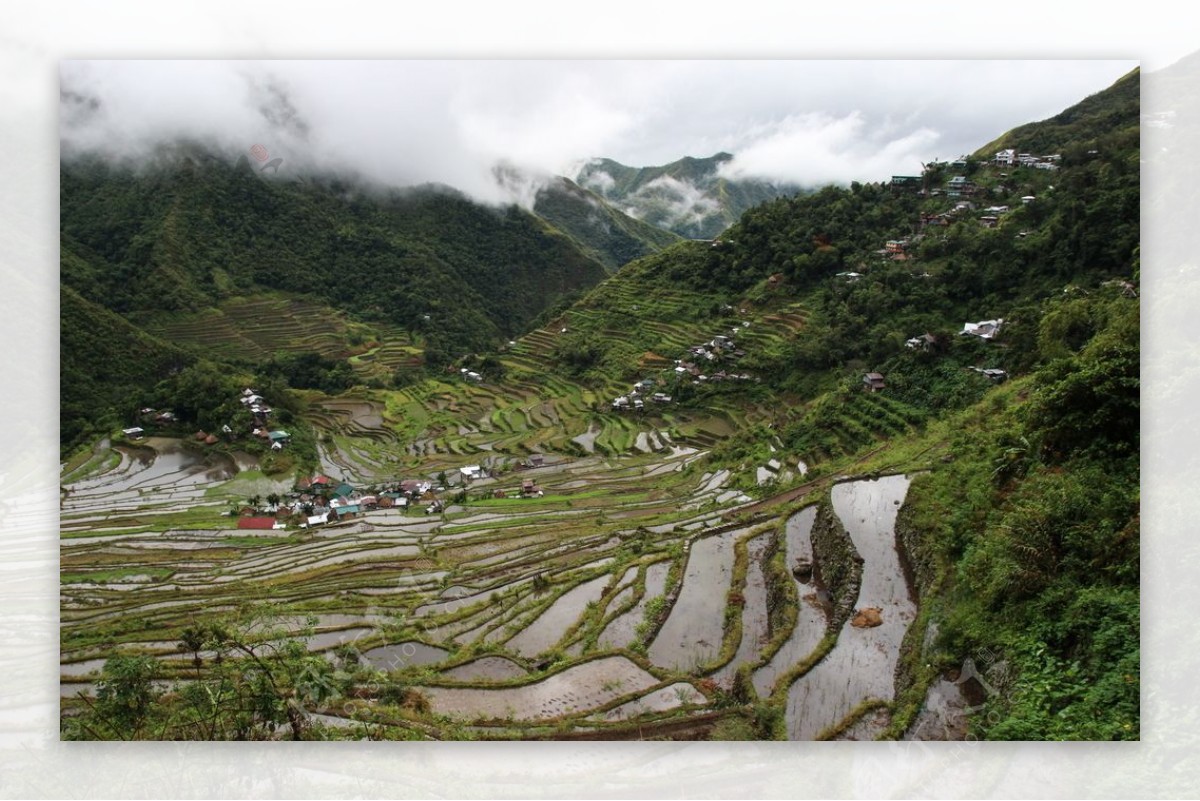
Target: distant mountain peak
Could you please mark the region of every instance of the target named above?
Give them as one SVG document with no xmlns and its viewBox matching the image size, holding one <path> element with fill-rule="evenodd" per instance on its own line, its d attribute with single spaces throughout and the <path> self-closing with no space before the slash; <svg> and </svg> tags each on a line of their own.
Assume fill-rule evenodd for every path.
<svg viewBox="0 0 1200 801">
<path fill-rule="evenodd" d="M 674 162 L 660 166 L 632 167 L 608 158 L 596 158 L 583 165 L 575 177 L 576 182 L 599 195 L 630 216 L 685 237 L 706 239 L 713 238 L 739 218 L 744 211 L 762 202 L 799 191 L 799 187 L 748 179 L 731 180 L 721 174 L 721 166 L 733 160 L 733 154 L 723 151 L 707 157 L 686 156 Z"/>
</svg>

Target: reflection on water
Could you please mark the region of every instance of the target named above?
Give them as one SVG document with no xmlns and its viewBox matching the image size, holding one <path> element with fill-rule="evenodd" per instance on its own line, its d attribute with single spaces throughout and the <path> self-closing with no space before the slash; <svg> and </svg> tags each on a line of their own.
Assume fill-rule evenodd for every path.
<svg viewBox="0 0 1200 801">
<path fill-rule="evenodd" d="M 648 656 L 653 663 L 660 666 L 687 670 L 703 664 L 716 656 L 722 644 L 725 610 L 734 562 L 734 540 L 746 531 L 741 529 L 702 539 L 692 544 L 680 593 L 666 621 L 648 651 Z"/>
<path fill-rule="evenodd" d="M 788 695 L 787 722 L 790 739 L 813 739 L 823 730 L 842 721 L 855 706 L 868 699 L 892 700 L 894 693 L 894 675 L 901 642 L 917 611 L 896 547 L 895 520 L 909 484 L 908 476 L 891 476 L 872 481 L 856 481 L 835 486 L 831 493 L 834 510 L 864 561 L 856 609 L 879 608 L 882 624 L 859 629 L 849 619 L 841 630 L 835 647 L 822 661 L 793 684 Z"/>
</svg>

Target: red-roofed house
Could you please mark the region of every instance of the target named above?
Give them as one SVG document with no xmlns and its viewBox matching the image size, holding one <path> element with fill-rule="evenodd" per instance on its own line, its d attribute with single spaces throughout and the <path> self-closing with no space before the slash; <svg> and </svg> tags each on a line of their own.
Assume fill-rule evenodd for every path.
<svg viewBox="0 0 1200 801">
<path fill-rule="evenodd" d="M 270 530 L 274 528 L 276 523 L 276 519 L 272 517 L 241 517 L 238 521 L 238 529 Z"/>
</svg>

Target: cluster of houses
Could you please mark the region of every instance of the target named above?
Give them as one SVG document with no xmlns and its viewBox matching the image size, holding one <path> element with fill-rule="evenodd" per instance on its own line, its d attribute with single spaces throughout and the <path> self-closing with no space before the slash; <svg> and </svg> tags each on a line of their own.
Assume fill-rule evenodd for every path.
<svg viewBox="0 0 1200 801">
<path fill-rule="evenodd" d="M 990 341 L 1000 332 L 1004 319 L 995 319 L 976 322 L 966 322 L 959 335 L 971 335 Z M 910 338 L 905 343 L 905 347 L 914 350 L 930 351 L 937 343 L 937 337 L 929 332 Z M 886 388 L 885 376 L 877 372 L 870 372 L 863 375 L 862 386 L 865 391 L 876 392 Z M 1007 372 L 997 368 L 983 368 L 973 367 L 967 368 L 986 376 L 997 383 L 1007 379 Z"/>
<path fill-rule="evenodd" d="M 260 509 L 246 505 L 237 511 L 239 529 L 284 529 L 290 524 L 307 528 L 354 519 L 375 511 L 420 509 L 428 516 L 445 510 L 445 503 L 439 494 L 445 491 L 445 487 L 436 485 L 431 479 L 409 479 L 364 489 L 318 474 L 297 480 L 291 493 L 279 498 L 269 507 L 270 515 L 263 515 Z M 524 478 L 519 491 L 512 493 L 503 489 L 493 490 L 492 497 L 543 498 L 544 490 L 531 478 Z M 464 483 L 488 477 L 490 473 L 482 465 L 468 465 L 457 470 Z M 536 469 L 546 464 L 544 454 L 534 453 L 516 466 L 518 470 Z"/>
<path fill-rule="evenodd" d="M 1061 154 L 1039 156 L 1027 153 L 1019 153 L 1013 148 L 997 151 L 991 163 L 996 167 L 1010 167 L 1023 166 L 1046 170 L 1056 170 L 1060 168 Z"/>
<path fill-rule="evenodd" d="M 628 394 L 616 397 L 612 402 L 613 411 L 643 411 L 647 397 L 655 403 L 663 404 L 672 402 L 672 397 L 662 392 L 650 392 L 658 386 L 658 382 L 653 379 L 644 379 L 635 383 Z"/>
<path fill-rule="evenodd" d="M 378 491 L 365 491 L 345 482 L 338 482 L 320 474 L 299 479 L 290 494 L 280 499 L 270 517 L 259 514 L 259 510 L 248 507 L 239 510 L 238 529 L 282 529 L 291 522 L 305 528 L 356 518 L 374 510 L 424 506 L 426 515 L 436 513 L 444 508 L 432 482 L 424 479 L 407 480 L 385 486 Z"/>
<path fill-rule="evenodd" d="M 139 410 L 139 416 L 142 422 L 151 422 L 159 424 L 168 425 L 176 423 L 178 419 L 174 412 L 170 410 L 160 410 L 150 407 L 144 407 Z M 125 438 L 132 440 L 140 440 L 146 435 L 143 426 L 134 426 L 122 429 L 122 433 Z"/>
<path fill-rule="evenodd" d="M 271 430 L 268 417 L 273 413 L 264 398 L 256 393 L 253 389 L 245 388 L 239 399 L 252 416 L 251 435 L 255 437 L 269 442 L 272 450 L 281 450 L 290 440 L 290 434 L 282 430 Z M 172 424 L 178 422 L 178 418 L 172 410 L 159 410 L 149 407 L 138 410 L 142 421 L 150 421 L 160 424 Z M 216 434 L 200 430 L 194 433 L 193 438 L 196 442 L 211 445 L 218 443 L 221 438 Z M 134 441 L 144 438 L 145 432 L 140 425 L 121 430 L 124 436 Z M 221 433 L 231 439 L 236 432 L 226 423 L 221 428 Z"/>
<path fill-rule="evenodd" d="M 690 375 L 693 384 L 734 380 L 751 380 L 751 375 L 743 373 L 736 373 L 725 370 L 706 371 L 700 366 L 705 362 L 734 362 L 745 356 L 745 351 L 737 347 L 734 338 L 740 331 L 751 326 L 747 320 L 730 329 L 729 335 L 716 335 L 709 341 L 689 348 L 687 358 L 675 360 L 674 373 L 678 380 Z"/>
<path fill-rule="evenodd" d="M 724 369 L 716 370 L 704 369 L 704 365 L 716 366 L 716 362 L 731 363 L 745 356 L 745 351 L 737 347 L 734 338 L 739 331 L 750 326 L 750 322 L 743 322 L 738 326 L 733 327 L 728 335 L 717 335 L 707 342 L 689 347 L 686 357 L 675 359 L 672 371 L 675 382 L 688 379 L 694 384 L 728 381 L 752 380 L 752 376 Z M 644 411 L 647 401 L 658 404 L 670 404 L 673 400 L 672 396 L 660 391 L 655 391 L 664 381 L 648 378 L 636 382 L 629 392 L 613 399 L 611 405 L 614 411 Z"/>
<path fill-rule="evenodd" d="M 251 413 L 253 420 L 251 431 L 252 436 L 268 441 L 272 450 L 281 450 L 290 440 L 290 434 L 282 430 L 271 430 L 269 420 L 272 410 L 267 404 L 264 398 L 256 393 L 254 389 L 246 388 L 239 399 L 241 403 Z M 227 433 L 231 433 L 228 424 L 222 429 Z"/>
</svg>

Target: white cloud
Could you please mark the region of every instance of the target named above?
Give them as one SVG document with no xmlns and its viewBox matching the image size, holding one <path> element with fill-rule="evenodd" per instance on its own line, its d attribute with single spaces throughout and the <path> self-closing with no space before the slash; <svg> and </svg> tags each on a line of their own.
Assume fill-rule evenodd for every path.
<svg viewBox="0 0 1200 801">
<path fill-rule="evenodd" d="M 639 202 L 644 207 L 652 204 L 665 215 L 669 225 L 674 226 L 700 223 L 705 217 L 720 211 L 720 203 L 690 182 L 667 175 L 661 175 L 641 187 L 631 196 L 630 200 Z"/>
<path fill-rule="evenodd" d="M 318 168 L 353 171 L 386 184 L 446 183 L 487 201 L 528 200 L 529 181 L 498 185 L 493 168 L 502 163 L 533 175 L 572 174 L 575 166 L 602 155 L 633 166 L 649 166 L 725 150 L 738 156 L 729 168 L 737 174 L 804 183 L 885 180 L 893 171 L 910 172 L 922 161 L 971 151 L 1014 125 L 1048 116 L 1104 87 L 1133 66 L 1128 62 L 622 61 L 66 61 L 61 68 L 63 89 L 73 93 L 60 104 L 63 153 L 82 148 L 138 159 L 162 141 L 184 137 L 215 143 L 231 152 L 245 153 L 256 142 L 284 160 L 283 172 Z"/>
<path fill-rule="evenodd" d="M 792 182 L 807 185 L 822 185 L 828 183 L 847 183 L 852 180 L 882 180 L 894 173 L 911 174 L 920 171 L 920 161 L 925 160 L 940 137 L 936 131 L 923 127 L 898 132 L 888 129 L 893 126 L 880 126 L 874 129 L 863 114 L 856 111 L 839 117 L 819 112 L 789 116 L 777 122 L 746 133 L 743 146 L 737 150 L 734 160 L 721 164 L 720 174 L 729 178 L 748 177 Z"/>
<path fill-rule="evenodd" d="M 589 173 L 582 182 L 582 185 L 603 195 L 610 191 L 615 185 L 615 180 L 612 175 L 605 171 L 601 170 L 596 170 Z M 578 173 L 578 168 L 574 168 L 571 172 Z"/>
</svg>

